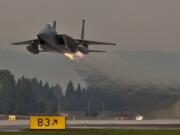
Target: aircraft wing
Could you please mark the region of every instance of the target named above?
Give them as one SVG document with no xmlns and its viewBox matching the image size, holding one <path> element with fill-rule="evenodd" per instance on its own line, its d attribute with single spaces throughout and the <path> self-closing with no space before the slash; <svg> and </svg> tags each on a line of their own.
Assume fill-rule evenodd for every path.
<svg viewBox="0 0 180 135">
<path fill-rule="evenodd" d="M 84 40 L 76 39 L 76 42 L 80 43 L 84 42 L 83 43 L 90 45 L 117 45 L 114 43 L 100 42 L 94 41 Z"/>
<path fill-rule="evenodd" d="M 34 42 L 37 42 L 35 43 L 39 42 L 38 39 L 35 39 L 26 41 L 18 42 L 10 43 L 13 45 L 23 45 L 30 44 Z"/>
</svg>

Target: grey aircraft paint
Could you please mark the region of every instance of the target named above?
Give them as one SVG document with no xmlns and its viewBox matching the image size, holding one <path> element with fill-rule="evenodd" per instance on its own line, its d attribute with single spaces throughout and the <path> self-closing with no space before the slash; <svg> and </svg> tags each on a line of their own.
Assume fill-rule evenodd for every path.
<svg viewBox="0 0 180 135">
<path fill-rule="evenodd" d="M 39 34 L 37 35 L 37 39 L 35 39 L 27 41 L 12 43 L 14 45 L 28 45 L 27 48 L 28 51 L 34 54 L 38 54 L 41 52 L 52 52 L 65 53 L 69 53 L 73 54 L 78 52 L 79 51 L 84 54 L 87 54 L 91 52 L 104 52 L 106 51 L 96 50 L 91 50 L 89 49 L 89 45 L 116 45 L 115 43 L 111 43 L 92 41 L 84 40 L 85 21 L 84 19 L 82 22 L 82 24 L 81 39 L 74 39 L 71 37 L 67 35 L 63 34 L 58 34 L 56 31 L 56 21 L 54 21 L 53 25 L 47 24 L 44 28 L 40 30 Z"/>
</svg>

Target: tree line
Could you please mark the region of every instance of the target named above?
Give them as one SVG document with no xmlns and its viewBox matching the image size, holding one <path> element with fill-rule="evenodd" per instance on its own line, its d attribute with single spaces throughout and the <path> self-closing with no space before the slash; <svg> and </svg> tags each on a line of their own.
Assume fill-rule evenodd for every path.
<svg viewBox="0 0 180 135">
<path fill-rule="evenodd" d="M 82 88 L 80 84 L 75 88 L 72 81 L 69 82 L 66 89 L 64 93 L 60 85 L 50 86 L 48 82 L 44 83 L 36 78 L 31 79 L 23 77 L 21 77 L 16 80 L 13 74 L 8 70 L 0 70 L 0 114 L 15 114 L 19 115 L 42 114 L 56 114 L 60 111 L 66 112 L 73 111 L 79 111 L 83 112 L 87 115 L 96 115 L 98 112 L 103 110 L 108 111 L 122 112 L 124 111 L 137 112 L 150 111 L 158 109 L 168 108 L 172 107 L 175 103 L 179 101 L 180 97 L 180 90 L 179 92 L 180 85 L 165 87 L 158 86 L 152 85 L 139 85 L 141 84 L 134 85 L 130 85 L 119 87 L 114 90 L 113 87 L 108 87 L 89 85 L 85 88 Z"/>
</svg>

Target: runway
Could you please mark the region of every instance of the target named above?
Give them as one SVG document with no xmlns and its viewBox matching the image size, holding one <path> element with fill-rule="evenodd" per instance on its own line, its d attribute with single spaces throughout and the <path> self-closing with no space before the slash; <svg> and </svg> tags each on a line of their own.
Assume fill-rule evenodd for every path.
<svg viewBox="0 0 180 135">
<path fill-rule="evenodd" d="M 69 121 L 67 122 L 67 126 L 71 128 L 101 128 L 120 129 L 157 129 L 166 128 L 171 129 L 176 128 L 180 128 L 180 120 L 144 120 L 140 121 L 132 120 L 77 120 L 73 121 Z"/>
<path fill-rule="evenodd" d="M 87 129 L 91 129 L 89 128 L 96 129 L 180 129 L 180 120 L 144 120 L 140 121 L 132 120 L 67 120 L 67 128 L 72 128 Z M 29 128 L 29 120 L 20 120 L 12 121 L 4 120 L 0 120 L 0 131 L 18 131 Z"/>
</svg>

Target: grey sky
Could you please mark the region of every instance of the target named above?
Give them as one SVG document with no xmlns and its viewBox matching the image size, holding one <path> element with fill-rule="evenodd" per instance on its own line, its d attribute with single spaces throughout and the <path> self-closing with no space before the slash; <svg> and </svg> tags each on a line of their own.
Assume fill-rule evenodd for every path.
<svg viewBox="0 0 180 135">
<path fill-rule="evenodd" d="M 120 43 L 120 45 L 116 47 L 95 47 L 98 49 L 108 49 L 108 54 L 89 54 L 84 61 L 92 65 L 103 65 L 104 71 L 110 71 L 111 66 L 121 68 L 119 60 L 119 56 L 115 56 L 115 52 L 126 50 L 131 51 L 152 51 L 158 51 L 175 52 L 180 53 L 180 7 L 179 9 L 180 1 L 178 0 L 0 0 L 0 50 L 8 49 L 9 50 L 13 50 L 29 54 L 26 51 L 24 47 L 16 47 L 8 45 L 8 43 L 35 38 L 40 29 L 47 23 L 51 23 L 55 18 L 57 21 L 57 29 L 59 33 L 66 33 L 76 38 L 80 38 L 81 20 L 83 18 L 87 20 L 86 32 L 85 39 Z M 10 66 L 9 63 L 0 63 L 3 68 L 8 68 L 20 74 L 17 75 L 26 75 L 31 77 L 35 77 L 57 83 L 59 82 L 66 83 L 71 79 L 77 81 L 75 82 L 82 81 L 72 69 L 74 68 L 64 69 L 64 67 L 73 65 L 60 55 L 47 54 L 43 55 L 39 58 L 37 63 L 42 59 L 45 63 L 47 57 L 49 61 L 55 57 L 59 57 L 59 63 L 56 71 L 59 75 L 67 73 L 67 78 L 64 79 L 64 76 L 54 76 L 46 71 L 48 69 L 41 71 L 41 64 L 32 66 L 35 70 L 36 68 L 40 69 L 35 73 L 31 70 L 17 70 L 20 68 L 15 68 L 16 65 Z M 32 63 L 36 59 L 34 55 L 30 62 Z M 8 60 L 10 56 L 6 55 Z M 95 58 L 97 62 L 93 62 Z M 57 70 L 62 68 L 65 70 Z M 41 75 L 37 75 L 38 71 Z M 25 57 L 23 60 L 26 61 Z M 54 65 L 56 65 L 54 60 Z M 108 63 L 107 61 L 108 56 Z"/>
<path fill-rule="evenodd" d="M 67 33 L 75 37 L 79 37 L 80 29 L 80 20 L 84 17 L 87 21 L 86 38 L 96 40 L 109 41 L 113 41 L 121 43 L 119 48 L 122 50 L 152 50 L 175 51 L 180 52 L 180 37 L 179 39 L 180 31 L 180 26 L 179 28 L 180 20 L 180 7 L 179 9 L 180 1 L 178 0 L 109 0 L 41 0 L 0 0 L 0 31 L 0 43 L 6 44 L 13 41 L 17 41 L 25 39 L 33 38 L 42 26 L 46 23 L 50 23 L 55 18 L 58 22 L 58 31 L 60 32 Z"/>
</svg>

